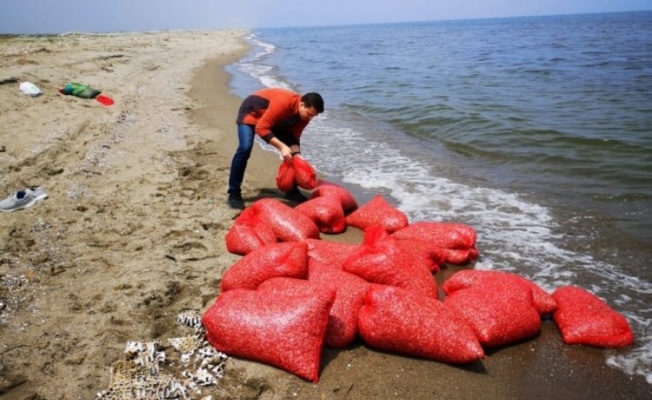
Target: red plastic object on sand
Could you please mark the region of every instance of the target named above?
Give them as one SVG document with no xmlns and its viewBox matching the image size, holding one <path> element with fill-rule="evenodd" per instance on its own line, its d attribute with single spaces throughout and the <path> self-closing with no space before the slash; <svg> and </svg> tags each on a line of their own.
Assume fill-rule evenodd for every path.
<svg viewBox="0 0 652 400">
<path fill-rule="evenodd" d="M 96 100 L 102 104 L 106 106 L 109 106 L 114 104 L 114 100 L 107 96 L 100 94 L 95 97 Z"/>
</svg>

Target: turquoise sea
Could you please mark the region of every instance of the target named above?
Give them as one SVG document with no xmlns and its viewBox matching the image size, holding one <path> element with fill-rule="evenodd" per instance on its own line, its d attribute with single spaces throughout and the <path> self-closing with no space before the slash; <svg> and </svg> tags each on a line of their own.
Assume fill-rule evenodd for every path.
<svg viewBox="0 0 652 400">
<path fill-rule="evenodd" d="M 253 50 L 243 59 L 227 68 L 233 74 L 232 91 L 242 97 L 262 86 L 283 86 L 300 92 L 317 91 L 325 98 L 327 111 L 312 122 L 302 138 L 302 153 L 321 172 L 350 189 L 361 203 L 380 193 L 408 215 L 411 221 L 446 220 L 467 223 L 477 230 L 481 258 L 474 268 L 512 271 L 532 279 L 548 290 L 572 283 L 596 293 L 628 318 L 638 337 L 633 348 L 622 351 L 605 351 L 605 363 L 628 373 L 644 375 L 652 385 L 652 269 L 648 267 L 652 254 L 652 12 L 640 12 L 342 26 L 255 30 L 249 38 Z"/>
</svg>

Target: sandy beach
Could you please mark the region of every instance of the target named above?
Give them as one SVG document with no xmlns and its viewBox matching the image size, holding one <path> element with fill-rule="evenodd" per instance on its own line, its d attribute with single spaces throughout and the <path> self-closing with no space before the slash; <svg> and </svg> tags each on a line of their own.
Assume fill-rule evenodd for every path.
<svg viewBox="0 0 652 400">
<path fill-rule="evenodd" d="M 184 366 L 167 339 L 193 334 L 176 320 L 181 312 L 203 313 L 217 297 L 221 275 L 240 257 L 226 251 L 224 236 L 239 213 L 226 205 L 226 183 L 230 161 L 237 142 L 234 119 L 241 99 L 229 93 L 229 76 L 222 68 L 246 54 L 245 31 L 218 31 L 187 31 L 101 35 L 27 36 L 0 39 L 0 199 L 28 186 L 42 186 L 50 198 L 23 210 L 0 215 L 0 397 L 10 399 L 92 399 L 115 383 L 111 371 L 124 362 L 127 342 L 158 342 L 168 359 L 161 364 L 161 375 L 181 377 Z M 319 383 L 313 384 L 277 368 L 236 358 L 227 358 L 219 382 L 187 393 L 188 398 L 237 399 L 592 399 L 649 399 L 652 389 L 642 376 L 631 376 L 605 365 L 606 350 L 564 344 L 553 321 L 545 320 L 540 335 L 522 343 L 489 351 L 482 362 L 456 366 L 371 349 L 359 341 L 345 349 L 324 349 Z M 263 197 L 280 197 L 274 178 L 279 163 L 277 155 L 255 147 L 242 192 L 248 206 Z M 57 89 L 70 81 L 94 86 L 116 102 L 109 107 L 94 100 L 61 95 Z M 361 233 L 350 227 L 344 235 L 322 235 L 322 239 L 359 244 Z M 34 98 L 19 92 L 20 82 L 30 81 L 44 92 Z M 456 269 L 450 267 L 435 276 L 440 284 Z M 103 398 L 145 398 L 132 395 Z"/>
</svg>

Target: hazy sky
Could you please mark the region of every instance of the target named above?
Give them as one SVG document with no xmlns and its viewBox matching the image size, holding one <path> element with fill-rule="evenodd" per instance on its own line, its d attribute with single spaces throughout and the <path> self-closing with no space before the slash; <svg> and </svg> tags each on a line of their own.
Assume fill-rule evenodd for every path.
<svg viewBox="0 0 652 400">
<path fill-rule="evenodd" d="M 347 24 L 501 17 L 652 10 L 652 0 L 375 0 L 319 0 L 315 1 L 301 0 L 101 0 L 0 0 L 0 33 L 60 33 L 73 31 L 84 32 L 102 32 L 183 29 L 251 28 Z"/>
</svg>

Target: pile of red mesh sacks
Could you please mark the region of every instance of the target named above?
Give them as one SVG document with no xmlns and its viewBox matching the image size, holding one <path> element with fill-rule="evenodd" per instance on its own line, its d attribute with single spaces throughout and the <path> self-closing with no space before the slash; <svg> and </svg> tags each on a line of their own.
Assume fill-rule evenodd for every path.
<svg viewBox="0 0 652 400">
<path fill-rule="evenodd" d="M 434 275 L 446 264 L 467 265 L 479 257 L 475 229 L 462 223 L 425 221 L 410 224 L 406 215 L 378 195 L 361 207 L 346 189 L 333 183 L 319 180 L 309 200 L 293 208 L 278 200 L 269 198 L 257 201 L 238 216 L 226 236 L 227 251 L 243 256 L 223 274 L 220 285 L 221 292 L 202 318 L 210 344 L 226 354 L 272 365 L 312 382 L 318 381 L 323 346 L 342 349 L 358 338 L 370 347 L 451 364 L 465 364 L 483 359 L 487 348 L 507 345 L 535 337 L 540 331 L 543 316 L 552 316 L 565 342 L 601 347 L 619 348 L 631 345 L 634 339 L 628 321 L 599 298 L 584 289 L 568 286 L 559 288 L 551 295 L 531 281 L 514 273 L 465 269 L 454 274 L 443 284 L 441 300 Z M 323 240 L 320 234 L 343 232 L 348 226 L 364 230 L 363 243 L 351 244 Z"/>
</svg>

